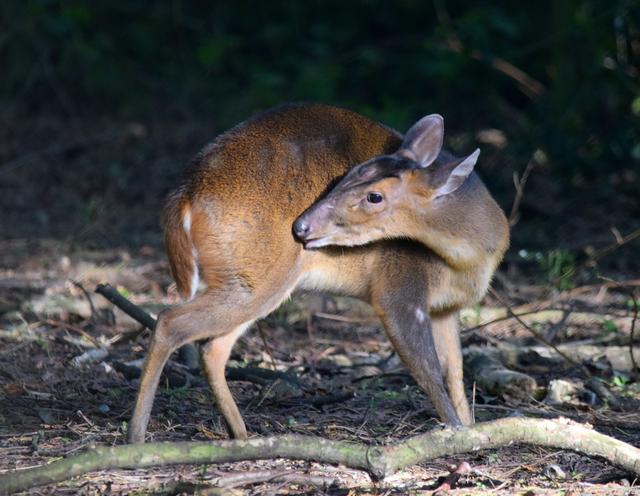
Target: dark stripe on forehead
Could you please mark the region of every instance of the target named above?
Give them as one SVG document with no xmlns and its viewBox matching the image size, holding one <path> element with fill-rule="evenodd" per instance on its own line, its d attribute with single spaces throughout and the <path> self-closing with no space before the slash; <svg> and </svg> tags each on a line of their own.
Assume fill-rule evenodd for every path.
<svg viewBox="0 0 640 496">
<path fill-rule="evenodd" d="M 406 170 L 411 170 L 420 168 L 420 164 L 412 160 L 397 156 L 391 155 L 374 159 L 370 165 L 364 165 L 361 175 L 368 176 L 367 180 L 375 178 L 380 178 L 390 176 L 397 176 L 399 172 Z M 371 176 L 365 171 L 370 171 L 372 169 L 376 171 Z"/>
<path fill-rule="evenodd" d="M 394 155 L 377 157 L 357 166 L 347 174 L 339 186 L 343 188 L 348 188 L 368 184 L 382 179 L 388 177 L 399 177 L 400 172 L 420 168 L 419 164 L 409 159 Z"/>
</svg>

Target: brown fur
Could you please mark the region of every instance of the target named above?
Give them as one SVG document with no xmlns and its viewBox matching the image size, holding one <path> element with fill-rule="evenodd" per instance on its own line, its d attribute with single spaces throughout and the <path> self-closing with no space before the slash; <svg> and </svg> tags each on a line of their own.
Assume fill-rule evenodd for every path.
<svg viewBox="0 0 640 496">
<path fill-rule="evenodd" d="M 184 203 L 181 198 L 180 191 L 177 191 L 169 197 L 165 206 L 163 221 L 165 240 L 171 272 L 176 284 L 179 294 L 185 299 L 189 298 L 191 291 L 190 289 L 192 273 L 194 265 L 191 247 L 192 245 L 191 240 L 183 228 L 182 223 L 183 217 Z"/>
<path fill-rule="evenodd" d="M 304 250 L 291 233 L 293 221 L 352 166 L 376 156 L 393 152 L 402 143 L 400 134 L 353 112 L 318 104 L 299 104 L 280 107 L 254 117 L 217 138 L 197 156 L 182 185 L 170 198 L 165 211 L 165 233 L 171 268 L 181 293 L 187 297 L 191 287 L 193 256 L 194 252 L 207 290 L 192 300 L 161 313 L 151 342 L 130 427 L 129 441 L 143 442 L 160 373 L 171 352 L 186 342 L 208 338 L 202 356 L 204 367 L 220 410 L 235 437 L 246 437 L 246 429 L 224 379 L 224 364 L 236 339 L 251 322 L 270 313 L 296 288 L 327 290 L 358 297 L 370 302 L 382 318 L 389 337 L 420 385 L 430 395 L 442 420 L 454 424 L 469 421 L 465 407 L 455 408 L 446 392 L 430 325 L 414 317 L 429 313 L 436 292 L 448 291 L 449 276 L 433 268 L 438 256 L 413 241 L 394 240 L 348 249 Z M 443 324 L 439 333 L 446 340 L 457 340 L 457 330 Z M 190 216 L 190 233 L 184 229 L 186 211 Z M 459 371 L 457 387 L 454 395 L 458 400 L 461 384 Z M 459 301 L 444 305 L 451 310 L 458 309 Z M 447 346 L 445 353 L 459 353 L 459 348 Z"/>
</svg>

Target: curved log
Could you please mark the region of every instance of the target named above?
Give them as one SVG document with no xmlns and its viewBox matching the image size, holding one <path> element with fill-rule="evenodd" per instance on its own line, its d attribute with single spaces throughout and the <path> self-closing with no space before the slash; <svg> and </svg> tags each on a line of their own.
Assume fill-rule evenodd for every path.
<svg viewBox="0 0 640 496">
<path fill-rule="evenodd" d="M 0 493 L 6 494 L 60 481 L 94 471 L 118 468 L 138 468 L 179 464 L 222 463 L 251 460 L 284 458 L 345 465 L 351 468 L 366 470 L 375 477 L 383 478 L 409 466 L 432 459 L 518 443 L 571 450 L 590 456 L 603 458 L 613 465 L 640 476 L 640 449 L 595 431 L 589 427 L 562 418 L 553 420 L 518 418 L 505 418 L 462 428 L 448 428 L 419 435 L 389 446 L 375 446 L 345 441 L 334 441 L 311 436 L 287 435 L 236 441 L 153 443 L 94 448 L 85 453 L 39 467 L 13 471 L 0 475 Z"/>
</svg>

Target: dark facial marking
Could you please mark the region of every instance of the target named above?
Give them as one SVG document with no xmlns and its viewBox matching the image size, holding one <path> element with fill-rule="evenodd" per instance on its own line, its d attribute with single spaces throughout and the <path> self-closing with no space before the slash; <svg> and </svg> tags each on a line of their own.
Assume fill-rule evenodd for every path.
<svg viewBox="0 0 640 496">
<path fill-rule="evenodd" d="M 399 177 L 399 173 L 404 170 L 419 168 L 419 164 L 405 158 L 392 155 L 387 155 L 372 160 L 357 167 L 345 176 L 344 181 L 339 187 L 349 188 L 366 184 L 381 180 L 386 177 Z"/>
</svg>

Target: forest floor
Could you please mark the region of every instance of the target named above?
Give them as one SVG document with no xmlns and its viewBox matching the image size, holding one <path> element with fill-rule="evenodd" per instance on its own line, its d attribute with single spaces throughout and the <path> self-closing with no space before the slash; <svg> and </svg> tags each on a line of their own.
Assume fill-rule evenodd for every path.
<svg viewBox="0 0 640 496">
<path fill-rule="evenodd" d="M 204 131 L 166 124 L 156 129 L 132 122 L 116 131 L 107 123 L 95 123 L 61 137 L 59 122 L 44 122 L 30 129 L 31 138 L 43 143 L 42 152 L 28 156 L 26 131 L 3 137 L 0 194 L 2 236 L 0 249 L 0 472 L 40 465 L 80 452 L 90 446 L 123 444 L 137 386 L 137 372 L 148 345 L 149 332 L 92 290 L 104 281 L 153 314 L 179 301 L 171 284 L 157 221 L 161 199 L 176 182 L 183 162 L 200 146 Z M 533 351 L 511 366 L 534 377 L 539 387 L 532 396 L 522 398 L 491 395 L 467 383 L 477 422 L 516 414 L 544 418 L 565 416 L 640 447 L 640 388 L 629 360 L 629 338 L 633 326 L 640 333 L 633 305 L 640 295 L 638 278 L 623 269 L 630 252 L 621 250 L 608 279 L 576 276 L 584 267 L 558 251 L 546 265 L 512 253 L 493 283 L 497 293 L 462 314 L 462 345 L 542 347 L 532 331 L 554 343 L 596 350 L 578 366 L 567 361 L 546 361 Z M 301 293 L 246 333 L 234 348 L 229 366 L 259 368 L 287 373 L 287 379 L 231 380 L 231 387 L 251 436 L 297 433 L 377 444 L 388 443 L 441 427 L 431 405 L 399 362 L 380 325 L 367 306 L 355 300 Z M 634 494 L 640 486 L 633 476 L 600 461 L 570 452 L 517 445 L 426 462 L 376 482 L 364 472 L 315 463 L 279 460 L 212 465 L 94 472 L 62 483 L 30 490 L 29 494 L 213 494 L 220 487 L 228 494 L 281 494 L 382 495 L 431 493 L 453 467 L 466 460 L 473 470 L 461 477 L 451 494 Z M 149 427 L 147 441 L 226 439 L 227 434 L 204 380 L 174 357 L 164 373 Z M 559 378 L 572 382 L 577 390 L 554 404 L 545 399 L 550 382 Z M 619 402 L 616 407 L 584 385 L 592 375 L 601 379 Z M 576 277 L 562 287 L 557 284 L 557 265 L 575 264 Z M 504 316 L 506 302 L 518 313 L 531 312 L 520 320 Z"/>
</svg>

